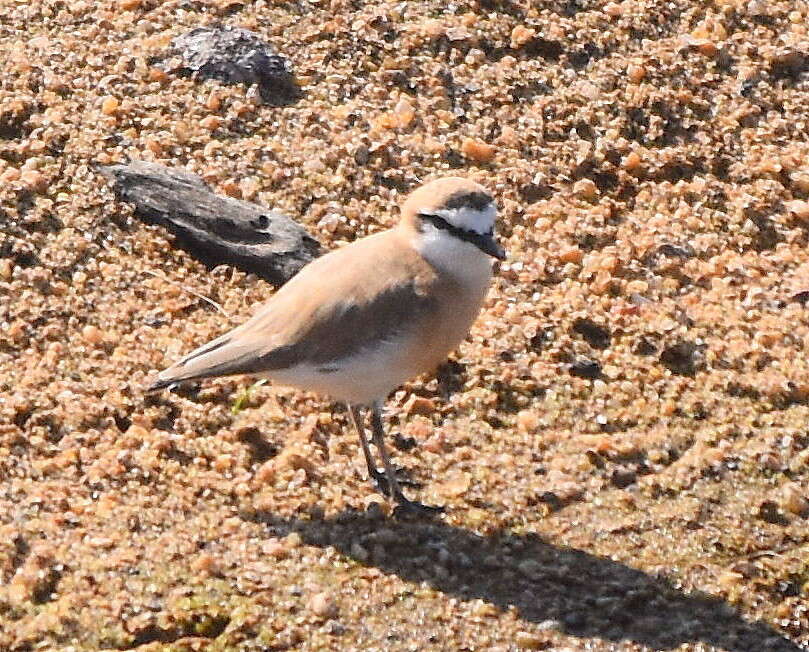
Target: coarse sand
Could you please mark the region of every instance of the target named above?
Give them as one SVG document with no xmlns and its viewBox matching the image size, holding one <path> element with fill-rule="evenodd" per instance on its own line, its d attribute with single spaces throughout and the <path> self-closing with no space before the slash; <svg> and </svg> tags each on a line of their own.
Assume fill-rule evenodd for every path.
<svg viewBox="0 0 809 652">
<path fill-rule="evenodd" d="M 480 0 L 471 2 L 319 0 L 5 0 L 0 3 L 0 650 L 597 650 L 724 650 L 738 652 L 809 649 L 809 361 L 809 5 L 801 0 Z M 145 397 L 142 390 L 152 373 L 245 318 L 274 291 L 269 284 L 228 266 L 206 268 L 115 199 L 97 167 L 132 159 L 155 161 L 199 174 L 217 191 L 281 210 L 304 224 L 328 249 L 392 225 L 405 192 L 441 174 L 468 174 L 492 190 L 501 208 L 500 232 L 510 256 L 498 269 L 483 312 L 467 340 L 437 374 L 414 380 L 391 397 L 389 421 L 396 462 L 419 485 L 408 494 L 448 508 L 438 520 L 397 520 L 370 486 L 346 410 L 320 397 L 235 377 Z M 254 89 L 169 75 L 156 64 L 174 36 L 216 22 L 254 30 L 289 61 L 303 93 L 287 107 L 266 105 Z"/>
</svg>

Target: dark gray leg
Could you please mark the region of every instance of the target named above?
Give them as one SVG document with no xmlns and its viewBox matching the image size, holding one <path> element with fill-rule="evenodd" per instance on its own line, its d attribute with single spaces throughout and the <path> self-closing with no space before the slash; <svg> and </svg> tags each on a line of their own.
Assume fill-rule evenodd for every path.
<svg viewBox="0 0 809 652">
<path fill-rule="evenodd" d="M 381 405 L 376 401 L 372 406 L 371 418 L 373 441 L 378 451 L 383 463 L 388 485 L 390 489 L 390 495 L 396 502 L 400 510 L 423 513 L 434 513 L 443 511 L 442 507 L 429 506 L 407 499 L 401 491 L 400 484 L 396 476 L 396 472 L 389 458 L 384 441 L 384 429 L 381 416 Z"/>
<path fill-rule="evenodd" d="M 377 469 L 372 455 L 363 424 L 362 412 L 360 407 L 351 404 L 347 404 L 352 422 L 358 433 L 362 449 L 367 466 L 369 476 L 376 485 L 383 493 L 388 494 L 387 487 L 387 481 L 383 473 Z"/>
</svg>

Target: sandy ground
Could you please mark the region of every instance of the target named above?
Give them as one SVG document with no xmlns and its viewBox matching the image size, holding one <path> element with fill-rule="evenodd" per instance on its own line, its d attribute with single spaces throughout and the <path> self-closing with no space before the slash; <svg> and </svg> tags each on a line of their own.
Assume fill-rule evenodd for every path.
<svg viewBox="0 0 809 652">
<path fill-rule="evenodd" d="M 809 362 L 807 226 L 809 222 L 809 12 L 804 1 L 723 0 L 398 2 L 304 1 L 6 0 L 0 4 L 0 642 L 2 650 L 282 650 L 793 650 L 809 648 Z M 141 389 L 152 373 L 248 315 L 274 288 L 231 267 L 206 268 L 114 199 L 95 166 L 132 158 L 180 166 L 202 175 L 216 190 L 286 211 L 330 248 L 393 224 L 403 192 L 440 174 L 469 174 L 493 190 L 502 209 L 501 238 L 510 251 L 470 337 L 437 376 L 417 379 L 391 397 L 389 421 L 397 462 L 421 487 L 410 494 L 449 508 L 437 522 L 395 520 L 371 489 L 343 407 L 268 384 L 244 395 L 249 379 L 223 380 L 145 398 Z M 215 20 L 255 30 L 288 58 L 305 93 L 289 107 L 263 106 L 248 89 L 168 76 L 153 65 L 172 37 Z"/>
</svg>

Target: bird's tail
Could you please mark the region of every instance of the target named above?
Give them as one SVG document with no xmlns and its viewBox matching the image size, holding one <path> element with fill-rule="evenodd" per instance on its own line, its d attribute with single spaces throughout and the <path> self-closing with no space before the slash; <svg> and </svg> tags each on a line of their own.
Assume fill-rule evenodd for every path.
<svg viewBox="0 0 809 652">
<path fill-rule="evenodd" d="M 239 371 L 228 369 L 229 365 L 223 363 L 223 357 L 227 360 L 227 356 L 218 355 L 221 351 L 232 339 L 232 332 L 226 334 L 209 342 L 193 351 L 171 366 L 159 373 L 145 389 L 146 393 L 155 392 L 180 382 L 239 373 Z"/>
</svg>

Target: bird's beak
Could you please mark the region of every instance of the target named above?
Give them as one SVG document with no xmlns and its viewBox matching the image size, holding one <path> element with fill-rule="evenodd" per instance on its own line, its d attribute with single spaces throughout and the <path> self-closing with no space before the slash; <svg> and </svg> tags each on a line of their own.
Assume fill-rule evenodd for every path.
<svg viewBox="0 0 809 652">
<path fill-rule="evenodd" d="M 505 260 L 506 256 L 506 252 L 502 246 L 496 241 L 493 234 L 484 234 L 479 237 L 477 244 L 478 248 L 485 253 L 499 260 Z"/>
</svg>

